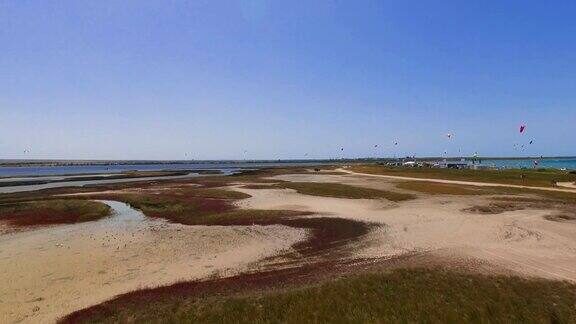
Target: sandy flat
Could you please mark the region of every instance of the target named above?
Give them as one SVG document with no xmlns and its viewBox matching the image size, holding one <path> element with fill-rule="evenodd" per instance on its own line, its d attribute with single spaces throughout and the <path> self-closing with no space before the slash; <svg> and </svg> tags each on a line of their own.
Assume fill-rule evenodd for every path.
<svg viewBox="0 0 576 324">
<path fill-rule="evenodd" d="M 576 189 L 576 183 L 568 182 L 561 182 L 557 183 L 557 186 L 566 188 L 575 189 Z"/>
<path fill-rule="evenodd" d="M 204 278 L 213 275 L 231 275 L 250 268 L 256 261 L 285 251 L 293 244 L 305 238 L 306 233 L 302 230 L 281 226 L 186 226 L 150 219 L 121 203 L 109 202 L 120 214 L 101 221 L 81 224 L 58 226 L 0 235 L 0 323 L 26 322 L 48 323 L 71 312 L 109 299 L 118 294 L 144 287 L 170 284 L 180 280 Z"/>
<path fill-rule="evenodd" d="M 240 205 L 247 208 L 284 209 L 294 209 L 382 224 L 386 225 L 370 235 L 373 244 L 357 252 L 357 257 L 380 257 L 395 256 L 413 252 L 438 252 L 463 258 L 472 258 L 489 262 L 519 274 L 554 279 L 576 281 L 576 222 L 556 222 L 547 220 L 543 217 L 555 211 L 543 210 L 525 210 L 486 215 L 468 213 L 462 210 L 475 205 L 488 204 L 490 196 L 433 196 L 418 194 L 418 199 L 397 203 L 381 200 L 344 199 L 303 195 L 288 189 L 260 190 L 238 189 L 250 194 L 252 198 L 240 201 Z M 374 177 L 354 174 L 342 176 L 332 175 L 282 175 L 274 178 L 287 181 L 336 182 L 368 187 L 387 189 L 393 188 L 396 179 Z"/>
</svg>

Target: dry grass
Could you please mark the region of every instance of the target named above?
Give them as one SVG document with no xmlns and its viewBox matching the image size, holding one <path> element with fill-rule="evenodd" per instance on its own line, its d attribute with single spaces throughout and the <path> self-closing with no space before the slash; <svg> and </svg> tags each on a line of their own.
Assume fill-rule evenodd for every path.
<svg viewBox="0 0 576 324">
<path fill-rule="evenodd" d="M 291 189 L 295 190 L 299 193 L 307 195 L 353 199 L 385 199 L 396 202 L 414 199 L 413 195 L 389 191 L 380 190 L 353 186 L 335 183 L 324 183 L 302 182 L 285 182 L 276 185 L 274 187 Z"/>
</svg>

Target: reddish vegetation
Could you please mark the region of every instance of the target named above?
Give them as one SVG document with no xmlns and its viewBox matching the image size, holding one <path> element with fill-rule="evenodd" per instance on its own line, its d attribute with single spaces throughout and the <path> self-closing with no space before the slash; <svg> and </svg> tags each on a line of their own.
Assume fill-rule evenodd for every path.
<svg viewBox="0 0 576 324">
<path fill-rule="evenodd" d="M 16 226 L 27 226 L 57 224 L 68 224 L 96 220 L 109 215 L 111 210 L 107 205 L 97 202 L 77 200 L 49 200 L 43 201 L 16 203 L 0 205 L 0 220 L 7 221 L 9 225 Z"/>
<path fill-rule="evenodd" d="M 58 212 L 51 210 L 27 210 L 29 211 L 24 211 L 12 213 L 5 215 L 0 215 L 0 219 L 8 221 L 9 224 L 15 226 L 30 226 L 37 225 L 60 224 L 74 223 L 78 215 L 74 211 Z"/>
<path fill-rule="evenodd" d="M 334 253 L 345 253 L 345 246 L 359 239 L 368 233 L 372 225 L 357 221 L 347 219 L 324 217 L 298 218 L 291 217 L 281 217 L 277 218 L 238 220 L 226 220 L 216 223 L 218 225 L 282 225 L 310 230 L 311 234 L 308 240 L 296 244 L 292 247 L 302 255 L 308 257 L 315 255 L 330 255 Z"/>
<path fill-rule="evenodd" d="M 227 212 L 236 209 L 230 203 L 229 201 L 221 199 L 203 198 L 190 198 L 183 201 L 193 204 L 197 207 L 200 212 L 207 214 L 215 214 Z"/>
<path fill-rule="evenodd" d="M 308 240 L 297 243 L 293 247 L 296 252 L 289 256 L 293 263 L 299 267 L 294 268 L 242 275 L 230 278 L 218 279 L 202 282 L 187 282 L 159 288 L 137 291 L 123 295 L 113 300 L 72 314 L 63 319 L 62 323 L 74 323 L 107 314 L 111 315 L 113 310 L 124 305 L 146 302 L 152 302 L 161 298 L 185 299 L 205 293 L 242 291 L 257 288 L 279 287 L 299 281 L 311 282 L 322 274 L 332 273 L 345 262 L 334 260 L 345 255 L 351 251 L 350 244 L 357 241 L 369 231 L 372 225 L 352 220 L 326 217 L 297 217 L 311 213 L 291 211 L 239 210 L 232 202 L 239 198 L 237 192 L 233 194 L 212 189 L 223 185 L 230 181 L 243 181 L 245 176 L 254 176 L 260 172 L 225 179 L 201 180 L 157 183 L 151 182 L 129 185 L 125 184 L 103 187 L 97 189 L 129 189 L 131 193 L 123 192 L 85 196 L 84 199 L 99 199 L 123 201 L 143 211 L 147 216 L 162 218 L 175 222 L 192 225 L 281 225 L 309 230 Z M 22 219 L 32 222 L 49 219 L 46 214 L 35 211 L 34 213 L 18 215 L 18 219 Z M 86 192 L 97 188 L 76 188 L 72 189 L 60 189 L 58 193 L 71 192 Z M 71 214 L 59 213 L 65 219 L 70 219 Z M 184 186 L 192 183 L 198 184 L 199 187 Z"/>
<path fill-rule="evenodd" d="M 139 195 L 127 194 L 103 194 L 90 196 L 90 198 L 94 199 L 115 200 L 127 203 L 138 209 L 141 209 L 147 216 L 166 219 L 178 223 L 189 225 L 204 225 L 202 222 L 202 217 L 208 215 L 214 215 L 232 211 L 237 208 L 231 204 L 232 201 L 228 199 L 221 199 L 176 195 L 171 194 L 151 195 L 137 194 Z"/>
<path fill-rule="evenodd" d="M 369 231 L 372 225 L 357 221 L 347 219 L 324 217 L 302 218 L 296 216 L 310 215 L 310 213 L 294 211 L 283 211 L 239 210 L 227 199 L 204 198 L 176 195 L 163 195 L 140 197 L 136 199 L 128 195 L 103 195 L 96 197 L 100 199 L 119 200 L 127 202 L 137 208 L 141 208 L 147 216 L 162 218 L 175 222 L 191 225 L 218 225 L 222 226 L 243 225 L 282 225 L 310 230 L 311 234 L 309 239 L 293 246 L 299 253 L 306 256 L 335 253 L 348 244 L 359 239 Z M 180 206 L 181 205 L 186 207 L 170 209 L 172 205 Z"/>
<path fill-rule="evenodd" d="M 298 252 L 290 257 L 296 267 L 241 275 L 229 278 L 178 283 L 170 286 L 140 290 L 122 295 L 112 300 L 71 314 L 62 319 L 60 323 L 74 323 L 101 318 L 111 318 L 118 309 L 131 306 L 144 305 L 160 300 L 170 299 L 183 302 L 205 294 L 231 293 L 261 289 L 278 288 L 297 283 L 312 282 L 317 279 L 338 272 L 348 264 L 338 258 L 350 252 L 349 244 L 358 240 L 370 230 L 371 225 L 353 220 L 324 217 L 307 218 L 297 217 L 308 213 L 289 211 L 238 210 L 229 199 L 204 198 L 164 192 L 157 195 L 138 195 L 133 202 L 142 206 L 145 213 L 150 216 L 165 218 L 176 222 L 212 225 L 282 225 L 310 230 L 309 240 L 297 243 L 292 247 Z M 121 200 L 130 203 L 131 197 L 127 195 L 107 195 L 97 197 L 103 199 Z M 181 210 L 182 206 L 188 206 L 188 209 Z"/>
<path fill-rule="evenodd" d="M 60 324 L 71 323 L 80 323 L 90 321 L 96 321 L 100 318 L 112 318 L 119 309 L 141 305 L 150 305 L 159 300 L 171 300 L 182 302 L 206 295 L 226 295 L 250 291 L 259 291 L 317 282 L 318 280 L 333 275 L 345 273 L 353 269 L 369 268 L 373 266 L 371 262 L 363 263 L 357 260 L 352 264 L 341 261 L 329 261 L 305 265 L 300 267 L 243 274 L 231 277 L 200 281 L 182 282 L 167 286 L 139 290 L 120 295 L 109 301 L 74 312 L 59 320 Z"/>
</svg>

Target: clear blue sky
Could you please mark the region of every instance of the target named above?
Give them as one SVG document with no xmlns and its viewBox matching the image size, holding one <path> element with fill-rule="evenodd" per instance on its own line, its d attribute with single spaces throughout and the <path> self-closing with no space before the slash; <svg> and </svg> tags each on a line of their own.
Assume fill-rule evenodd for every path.
<svg viewBox="0 0 576 324">
<path fill-rule="evenodd" d="M 309 158 L 412 155 L 471 154 L 476 151 L 483 155 L 576 155 L 576 1 L 431 1 L 263 1 L 167 1 L 0 0 L 0 158 L 171 159 L 303 158 L 307 152 Z M 515 142 L 529 147 L 524 153 L 513 150 Z M 523 122 L 529 126 L 522 137 L 517 130 Z M 453 140 L 446 139 L 445 133 L 454 133 Z"/>
</svg>

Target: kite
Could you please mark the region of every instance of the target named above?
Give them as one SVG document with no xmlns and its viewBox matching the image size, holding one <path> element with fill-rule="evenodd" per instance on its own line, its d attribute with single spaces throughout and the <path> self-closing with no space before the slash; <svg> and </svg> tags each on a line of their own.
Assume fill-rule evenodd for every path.
<svg viewBox="0 0 576 324">
<path fill-rule="evenodd" d="M 525 129 L 526 129 L 526 125 L 524 124 L 523 123 L 520 127 L 520 133 L 524 133 Z"/>
</svg>

